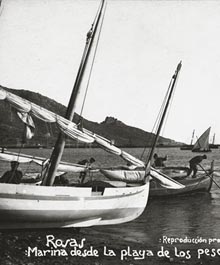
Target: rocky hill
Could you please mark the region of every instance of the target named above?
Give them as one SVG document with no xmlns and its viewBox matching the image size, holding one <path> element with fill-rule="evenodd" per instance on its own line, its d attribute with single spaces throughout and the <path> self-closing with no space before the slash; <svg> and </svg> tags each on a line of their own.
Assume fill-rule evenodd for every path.
<svg viewBox="0 0 220 265">
<path fill-rule="evenodd" d="M 107 117 L 103 122 L 99 123 L 83 119 L 83 127 L 111 140 L 118 146 L 123 147 L 139 147 L 150 146 L 154 137 L 154 135 L 143 130 L 127 125 L 113 117 Z M 18 117 L 16 111 L 6 102 L 0 100 L 0 146 L 19 146 L 21 143 L 22 135 L 25 127 Z M 47 123 L 34 118 L 33 118 L 36 128 L 34 137 L 26 143 L 26 146 L 45 146 L 49 147 L 54 145 L 58 132 L 56 125 Z M 64 116 L 65 114 L 66 107 L 51 99 L 37 93 L 25 90 L 16 90 L 3 87 L 5 89 L 15 94 L 33 102 L 58 114 Z M 158 144 L 162 146 L 165 145 L 176 145 L 177 143 L 170 139 L 160 137 Z M 67 146 L 81 145 L 72 139 L 67 139 Z M 73 121 L 78 122 L 80 118 L 76 113 Z M 85 146 L 82 143 L 81 146 Z"/>
</svg>

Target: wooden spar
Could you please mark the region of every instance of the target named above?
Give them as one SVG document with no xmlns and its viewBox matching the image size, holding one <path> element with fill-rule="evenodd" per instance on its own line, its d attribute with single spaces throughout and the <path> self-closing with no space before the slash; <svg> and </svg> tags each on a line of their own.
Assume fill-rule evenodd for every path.
<svg viewBox="0 0 220 265">
<path fill-rule="evenodd" d="M 103 13 L 103 8 L 106 0 L 102 0 L 102 2 L 96 20 L 87 34 L 87 37 L 85 46 L 81 61 L 76 78 L 72 92 L 67 109 L 65 117 L 66 119 L 71 120 L 73 119 L 75 106 L 77 97 L 79 91 L 80 85 L 82 81 L 85 70 L 88 60 L 90 52 L 97 29 Z M 65 137 L 61 132 L 59 135 L 53 151 L 50 159 L 50 163 L 47 176 L 45 176 L 43 183 L 43 185 L 49 186 L 53 185 L 55 178 L 55 174 L 58 166 L 61 160 L 63 152 L 65 145 Z"/>
<path fill-rule="evenodd" d="M 193 130 L 191 141 L 190 145 L 194 144 L 193 143 L 194 138 L 195 130 Z"/>
<path fill-rule="evenodd" d="M 212 144 L 214 145 L 215 143 L 215 133 L 213 136 Z"/>
<path fill-rule="evenodd" d="M 177 67 L 175 73 L 172 78 L 172 83 L 171 87 L 167 100 L 166 105 L 165 105 L 163 113 L 161 118 L 160 121 L 156 134 L 154 142 L 152 146 L 150 154 L 147 161 L 146 165 L 148 168 L 149 163 L 152 159 L 154 151 L 155 148 L 158 140 L 163 123 L 165 118 L 170 101 L 172 95 L 176 82 L 178 75 L 182 65 L 182 63 L 180 62 Z"/>
</svg>

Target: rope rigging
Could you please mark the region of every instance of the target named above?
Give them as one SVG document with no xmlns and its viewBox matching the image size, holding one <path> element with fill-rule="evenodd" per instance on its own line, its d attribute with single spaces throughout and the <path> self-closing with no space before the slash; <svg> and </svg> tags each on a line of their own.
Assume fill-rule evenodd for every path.
<svg viewBox="0 0 220 265">
<path fill-rule="evenodd" d="M 159 123 L 162 117 L 169 95 L 173 81 L 173 76 L 168 86 L 168 88 L 164 98 L 158 114 L 155 122 L 151 131 L 151 138 L 150 140 L 151 142 L 154 138 L 156 136 L 152 133 L 157 131 L 159 127 Z M 147 146 L 146 145 L 140 157 L 141 161 L 142 160 L 147 148 Z M 165 120 L 165 125 L 168 117 L 168 116 L 169 115 L 166 115 Z M 148 157 L 150 154 L 150 149 L 148 152 Z M 171 100 L 173 99 L 173 95 L 172 94 Z"/>
<path fill-rule="evenodd" d="M 88 78 L 86 85 L 85 93 L 83 98 L 83 102 L 81 107 L 80 116 L 79 126 L 78 128 L 82 130 L 83 128 L 83 117 L 82 117 L 85 105 L 86 100 L 87 98 L 88 90 L 91 78 L 92 71 L 93 69 L 96 56 L 98 46 L 102 29 L 103 25 L 104 18 L 106 10 L 106 4 L 105 7 L 103 11 L 103 15 L 102 19 L 100 23 L 100 26 L 99 31 L 97 35 L 97 42 L 96 42 L 93 56 L 89 73 Z M 93 23 L 91 27 L 91 28 L 87 34 L 87 38 L 86 43 L 88 43 L 88 39 L 92 37 L 93 33 Z M 98 11 L 94 20 L 95 21 L 98 15 Z"/>
</svg>

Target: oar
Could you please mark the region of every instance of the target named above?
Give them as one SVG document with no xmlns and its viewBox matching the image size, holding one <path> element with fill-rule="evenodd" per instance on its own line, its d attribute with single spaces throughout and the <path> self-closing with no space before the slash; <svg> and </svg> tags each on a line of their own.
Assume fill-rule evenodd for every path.
<svg viewBox="0 0 220 265">
<path fill-rule="evenodd" d="M 201 165 L 202 164 L 198 164 L 206 174 L 206 175 L 210 177 L 212 181 L 216 184 L 216 185 L 220 190 L 220 187 L 217 183 L 212 176 L 209 176 L 211 175 L 207 172 L 208 171 L 204 169 Z"/>
</svg>

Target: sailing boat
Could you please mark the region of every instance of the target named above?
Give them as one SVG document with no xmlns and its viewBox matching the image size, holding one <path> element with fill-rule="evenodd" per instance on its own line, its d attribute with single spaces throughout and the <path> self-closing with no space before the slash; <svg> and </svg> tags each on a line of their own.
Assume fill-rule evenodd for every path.
<svg viewBox="0 0 220 265">
<path fill-rule="evenodd" d="M 104 182 L 104 186 L 100 187 L 95 184 L 88 187 L 53 186 L 57 170 L 61 164 L 61 159 L 65 143 L 65 135 L 78 140 L 89 143 L 96 142 L 103 148 L 108 151 L 118 155 L 127 161 L 139 166 L 145 165 L 143 162 L 114 146 L 110 141 L 87 130 L 78 127 L 78 125 L 72 122 L 76 100 L 86 69 L 88 66 L 87 61 L 91 59 L 92 49 L 94 49 L 94 38 L 98 39 L 98 31 L 104 16 L 104 12 L 106 5 L 104 0 L 101 3 L 98 13 L 87 36 L 86 43 L 78 72 L 66 114 L 66 119 L 37 105 L 29 101 L 15 95 L 3 89 L 0 89 L 0 99 L 9 103 L 14 109 L 27 115 L 31 115 L 48 122 L 56 123 L 61 132 L 59 136 L 50 159 L 44 163 L 44 178 L 41 186 L 31 185 L 0 183 L 0 229 L 27 228 L 74 227 L 85 227 L 97 225 L 107 225 L 123 223 L 134 219 L 141 215 L 147 204 L 149 192 L 149 165 L 146 170 L 144 178 L 141 184 L 137 186 L 125 185 L 119 185 L 113 182 L 110 183 Z M 176 188 L 183 188 L 177 182 L 173 181 L 168 177 L 161 176 L 158 174 L 157 178 L 166 184 Z"/>
<path fill-rule="evenodd" d="M 193 130 L 192 139 L 190 145 L 185 145 L 181 147 L 180 146 L 180 150 L 192 150 L 192 152 L 211 152 L 211 149 L 217 149 L 218 147 L 219 146 L 214 143 L 215 141 L 215 134 L 213 135 L 213 139 L 212 144 L 209 144 L 209 138 L 211 127 L 209 127 L 198 139 L 194 145 L 193 146 L 193 142 L 195 131 L 196 130 Z"/>
<path fill-rule="evenodd" d="M 209 138 L 211 127 L 209 127 L 197 140 L 192 149 L 192 152 L 211 152 L 211 150 L 209 144 Z"/>
<path fill-rule="evenodd" d="M 209 192 L 212 186 L 213 180 L 213 170 L 214 164 L 212 161 L 210 169 L 200 172 L 198 172 L 197 177 L 192 179 L 193 178 L 188 177 L 188 172 L 189 168 L 185 167 L 165 167 L 157 170 L 155 168 L 151 168 L 150 175 L 155 178 L 158 174 L 158 170 L 159 170 L 161 177 L 164 173 L 164 176 L 168 176 L 174 179 L 178 180 L 179 183 L 183 185 L 183 189 L 167 189 L 166 185 L 161 185 L 157 180 L 153 179 L 150 184 L 150 197 L 160 197 L 173 196 L 205 191 Z M 101 170 L 104 175 L 108 178 L 114 180 L 119 180 L 124 181 L 133 185 L 138 185 L 143 179 L 145 175 L 145 170 L 136 168 L 138 169 L 133 170 L 127 169 L 120 169 L 117 168 L 113 169 L 109 169 Z M 159 132 L 162 126 L 163 122 L 170 99 L 171 98 L 178 74 L 181 67 L 181 62 L 177 67 L 176 71 L 172 78 L 171 83 L 171 87 L 168 88 L 168 98 L 166 101 L 166 105 L 164 109 L 162 117 L 158 127 L 158 131 L 155 138 L 154 147 L 156 146 L 157 140 L 159 136 Z M 150 154 L 150 160 L 153 155 L 154 148 L 152 148 Z"/>
</svg>

